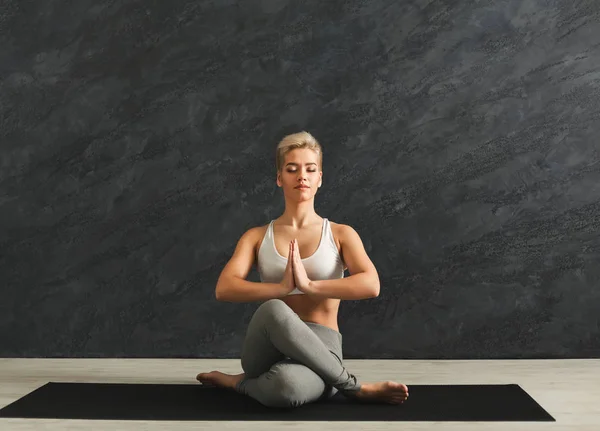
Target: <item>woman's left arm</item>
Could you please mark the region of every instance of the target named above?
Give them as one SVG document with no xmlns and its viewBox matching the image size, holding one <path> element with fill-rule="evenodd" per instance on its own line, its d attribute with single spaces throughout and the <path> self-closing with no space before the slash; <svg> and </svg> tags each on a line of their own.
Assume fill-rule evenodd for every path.
<svg viewBox="0 0 600 431">
<path fill-rule="evenodd" d="M 350 276 L 345 278 L 338 279 L 316 280 L 310 282 L 309 289 L 309 295 L 321 298 L 334 298 L 348 300 L 352 300 L 372 298 L 378 296 L 380 291 L 380 283 L 377 270 L 365 251 L 363 244 L 359 235 L 351 226 L 345 225 L 340 225 L 339 234 L 339 239 L 344 262 L 346 263 Z"/>
</svg>

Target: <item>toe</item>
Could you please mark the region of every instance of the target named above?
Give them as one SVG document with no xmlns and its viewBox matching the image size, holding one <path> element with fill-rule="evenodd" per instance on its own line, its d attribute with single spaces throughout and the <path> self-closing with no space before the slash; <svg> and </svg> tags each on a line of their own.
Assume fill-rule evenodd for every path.
<svg viewBox="0 0 600 431">
<path fill-rule="evenodd" d="M 408 393 L 408 389 L 406 385 L 401 383 L 394 382 L 390 382 L 393 386 L 396 389 L 402 391 L 400 392 Z"/>
</svg>

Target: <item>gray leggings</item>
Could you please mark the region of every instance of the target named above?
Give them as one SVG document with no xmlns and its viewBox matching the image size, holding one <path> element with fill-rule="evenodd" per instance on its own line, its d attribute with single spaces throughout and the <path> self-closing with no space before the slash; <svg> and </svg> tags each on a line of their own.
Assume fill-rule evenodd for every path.
<svg viewBox="0 0 600 431">
<path fill-rule="evenodd" d="M 360 390 L 361 386 L 356 377 L 348 372 L 342 365 L 342 337 L 341 333 L 323 325 L 303 321 L 286 303 L 279 299 L 271 299 L 260 305 L 250 320 L 242 350 L 241 363 L 246 377 L 236 385 L 236 392 L 249 396 L 268 407 L 297 407 L 317 400 L 330 398 L 339 391 L 344 395 L 351 395 Z"/>
</svg>

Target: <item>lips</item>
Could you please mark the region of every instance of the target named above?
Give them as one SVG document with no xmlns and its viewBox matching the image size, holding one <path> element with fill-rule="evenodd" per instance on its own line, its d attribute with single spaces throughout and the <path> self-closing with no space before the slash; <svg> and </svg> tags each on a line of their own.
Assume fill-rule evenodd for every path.
<svg viewBox="0 0 600 431">
<path fill-rule="evenodd" d="M 307 189 L 310 187 L 304 186 L 299 186 L 294 188 L 298 189 Z"/>
</svg>

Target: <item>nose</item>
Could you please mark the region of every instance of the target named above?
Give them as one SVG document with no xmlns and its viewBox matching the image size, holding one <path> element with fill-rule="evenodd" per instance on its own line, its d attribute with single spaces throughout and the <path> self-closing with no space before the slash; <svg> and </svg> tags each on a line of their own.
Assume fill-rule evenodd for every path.
<svg viewBox="0 0 600 431">
<path fill-rule="evenodd" d="M 298 180 L 301 181 L 303 181 L 307 179 L 307 174 L 302 172 L 303 171 L 300 171 L 300 175 L 298 176 Z"/>
</svg>

